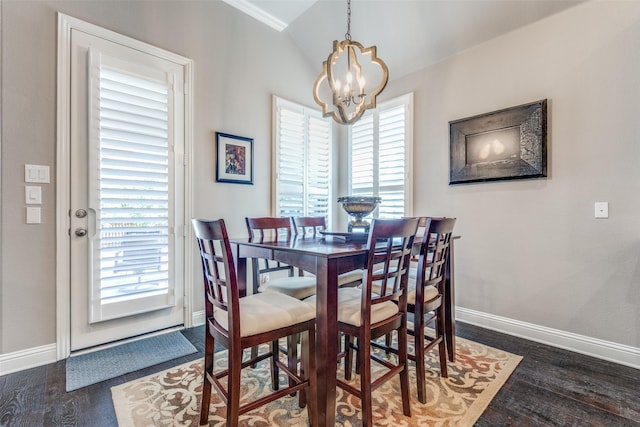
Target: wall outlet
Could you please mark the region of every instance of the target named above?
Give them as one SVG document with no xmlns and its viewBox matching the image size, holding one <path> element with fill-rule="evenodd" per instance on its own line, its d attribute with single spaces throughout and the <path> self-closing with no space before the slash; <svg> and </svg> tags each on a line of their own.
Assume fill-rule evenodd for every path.
<svg viewBox="0 0 640 427">
<path fill-rule="evenodd" d="M 608 218 L 609 216 L 608 211 L 609 209 L 608 202 L 596 202 L 595 205 L 595 218 Z"/>
</svg>

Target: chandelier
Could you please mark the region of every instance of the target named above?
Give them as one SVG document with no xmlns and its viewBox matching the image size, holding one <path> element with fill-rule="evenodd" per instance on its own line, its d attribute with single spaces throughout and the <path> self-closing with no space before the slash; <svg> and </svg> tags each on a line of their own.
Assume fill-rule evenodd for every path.
<svg viewBox="0 0 640 427">
<path fill-rule="evenodd" d="M 366 110 L 376 107 L 376 98 L 386 86 L 388 79 L 388 69 L 386 65 L 377 55 L 377 49 L 375 45 L 364 49 L 362 44 L 351 40 L 350 28 L 351 20 L 351 0 L 347 0 L 347 31 L 342 42 L 334 40 L 332 52 L 322 64 L 322 72 L 315 81 L 313 93 L 315 101 L 322 107 L 323 117 L 332 116 L 337 123 L 344 124 L 351 124 L 360 119 Z M 379 81 L 377 86 L 370 83 Z"/>
</svg>

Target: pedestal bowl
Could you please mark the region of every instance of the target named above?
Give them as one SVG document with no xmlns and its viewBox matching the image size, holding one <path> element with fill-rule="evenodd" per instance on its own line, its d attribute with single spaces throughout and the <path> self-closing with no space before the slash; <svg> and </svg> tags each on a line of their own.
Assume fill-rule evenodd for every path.
<svg viewBox="0 0 640 427">
<path fill-rule="evenodd" d="M 343 208 L 353 219 L 348 225 L 348 231 L 361 230 L 367 233 L 370 225 L 369 222 L 363 219 L 365 217 L 374 211 L 381 201 L 381 197 L 367 196 L 345 196 L 337 198 L 337 202 L 341 204 Z"/>
</svg>

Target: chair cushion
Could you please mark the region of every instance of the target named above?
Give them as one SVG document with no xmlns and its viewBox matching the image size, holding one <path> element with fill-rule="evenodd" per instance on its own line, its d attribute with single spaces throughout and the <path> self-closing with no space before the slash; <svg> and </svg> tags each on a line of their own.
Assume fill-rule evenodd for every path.
<svg viewBox="0 0 640 427">
<path fill-rule="evenodd" d="M 341 286 L 351 283 L 355 282 L 362 281 L 363 277 L 363 270 L 355 270 L 340 274 L 338 277 L 338 285 Z"/>
<path fill-rule="evenodd" d="M 338 321 L 352 325 L 357 327 L 361 326 L 361 294 L 362 290 L 357 288 L 342 288 L 338 290 L 338 308 L 337 313 Z M 371 324 L 374 324 L 390 317 L 398 313 L 398 306 L 390 300 L 382 303 L 373 305 L 371 315 Z M 304 302 L 314 307 L 316 303 L 316 295 L 304 300 Z"/>
<path fill-rule="evenodd" d="M 301 300 L 315 294 L 316 292 L 316 281 L 315 277 L 297 276 L 291 277 L 283 277 L 271 279 L 263 284 L 259 288 L 259 292 L 276 292 L 290 296 L 297 299 Z"/>
<path fill-rule="evenodd" d="M 247 296 L 239 299 L 240 311 L 240 332 L 242 337 L 245 337 L 293 325 L 315 318 L 315 306 L 312 311 L 307 304 L 287 295 L 276 292 L 267 292 Z M 228 315 L 226 311 L 219 309 L 214 310 L 214 318 L 221 326 L 228 330 Z"/>
<path fill-rule="evenodd" d="M 426 302 L 437 297 L 439 293 L 436 287 L 429 285 L 424 287 L 424 296 L 423 301 Z M 409 289 L 407 295 L 407 300 L 408 304 L 415 305 L 416 299 L 416 294 L 415 281 Z"/>
<path fill-rule="evenodd" d="M 407 303 L 415 306 L 416 298 L 416 282 L 415 277 L 413 278 L 410 277 L 409 280 L 407 296 Z M 436 287 L 429 285 L 424 288 L 424 296 L 423 301 L 426 302 L 431 300 L 439 295 L 439 293 Z M 372 292 L 379 294 L 381 285 L 376 282 L 372 282 Z"/>
</svg>

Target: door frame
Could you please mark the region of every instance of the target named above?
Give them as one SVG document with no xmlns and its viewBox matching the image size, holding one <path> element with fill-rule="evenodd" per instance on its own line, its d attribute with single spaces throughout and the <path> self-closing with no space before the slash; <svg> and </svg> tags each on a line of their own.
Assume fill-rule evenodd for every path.
<svg viewBox="0 0 640 427">
<path fill-rule="evenodd" d="M 185 71 L 184 82 L 184 113 L 185 117 L 184 130 L 184 206 L 184 254 L 180 257 L 183 263 L 184 321 L 185 328 L 193 326 L 193 247 L 190 230 L 190 220 L 193 210 L 192 186 L 193 178 L 192 166 L 193 146 L 193 65 L 192 60 L 120 34 L 58 12 L 57 17 L 57 94 L 56 117 L 57 126 L 56 137 L 56 328 L 56 348 L 58 360 L 66 358 L 70 355 L 71 321 L 71 268 L 70 245 L 70 204 L 71 182 L 70 166 L 71 116 L 70 79 L 71 71 L 70 64 L 71 34 L 72 30 L 80 30 L 115 43 L 126 45 L 182 65 Z"/>
</svg>

